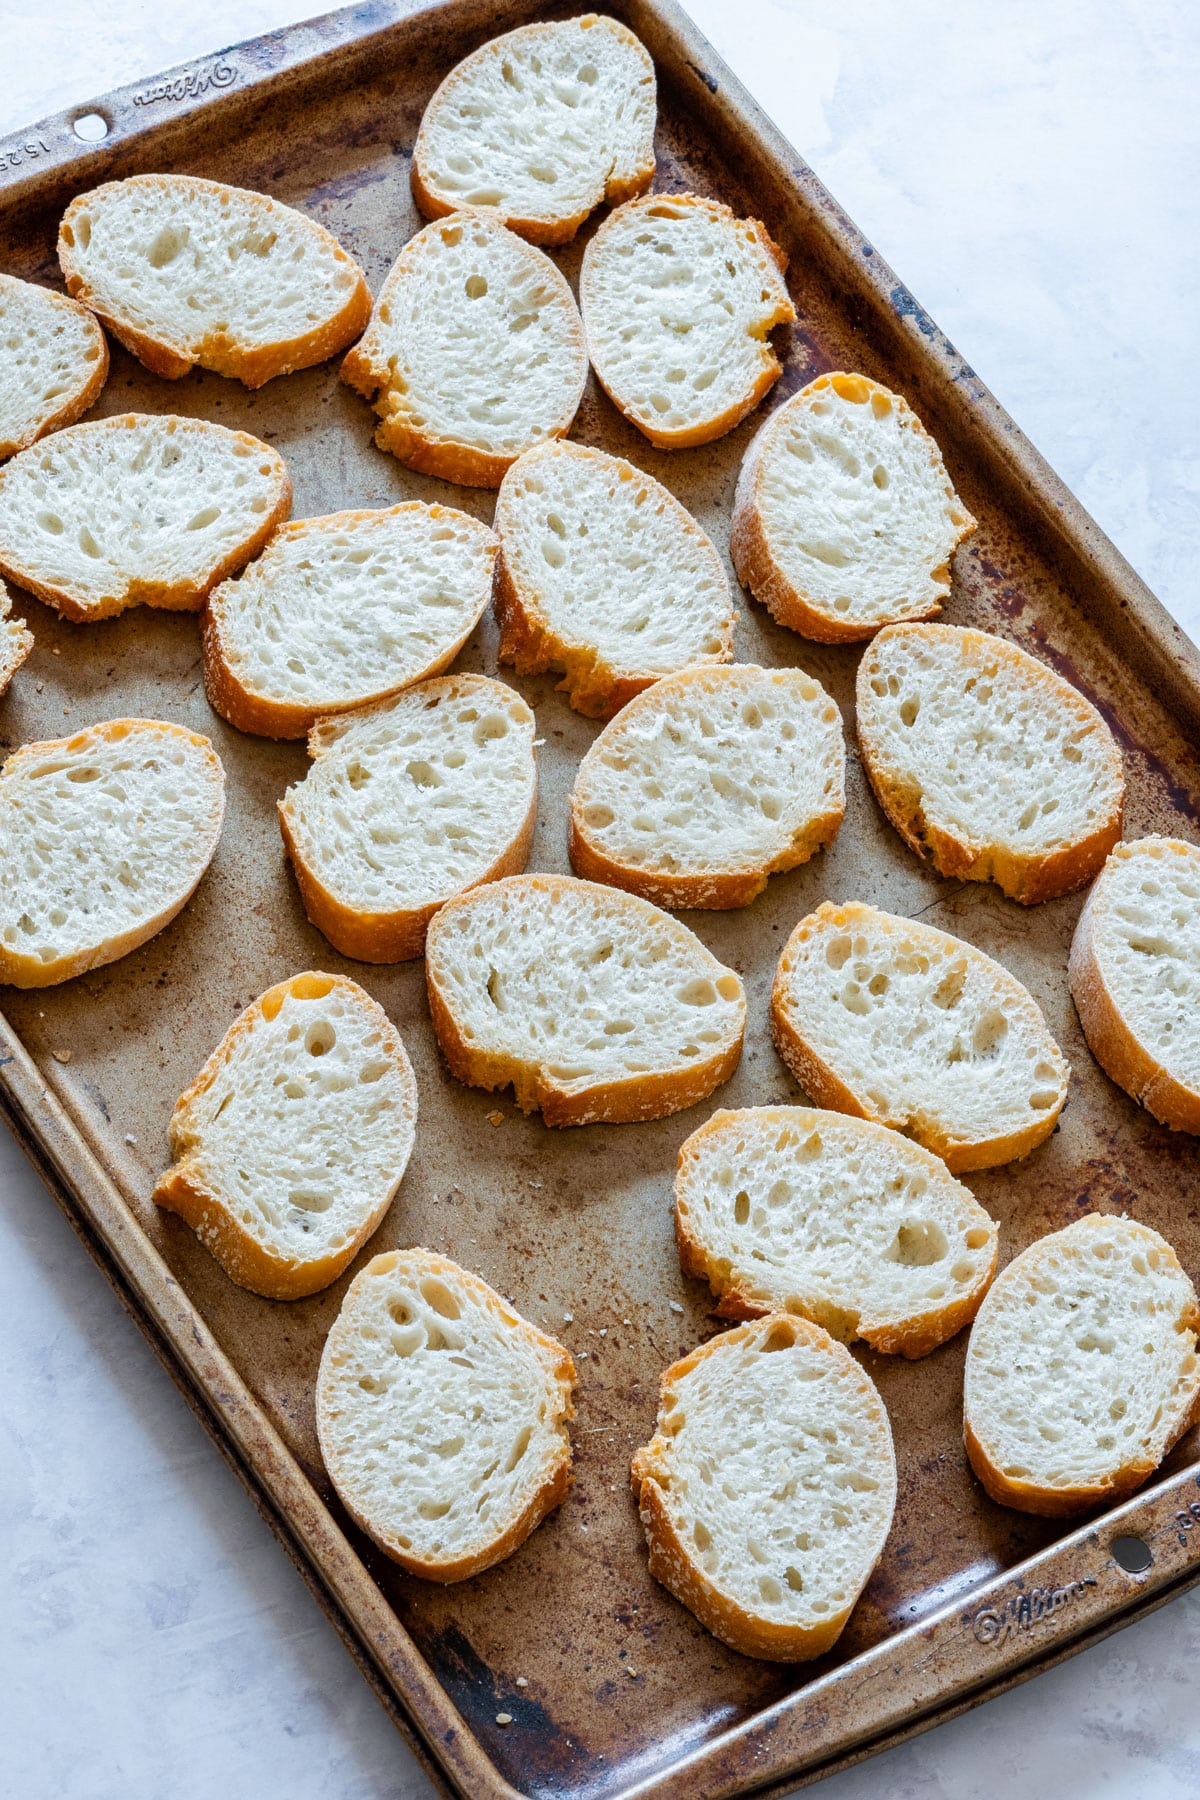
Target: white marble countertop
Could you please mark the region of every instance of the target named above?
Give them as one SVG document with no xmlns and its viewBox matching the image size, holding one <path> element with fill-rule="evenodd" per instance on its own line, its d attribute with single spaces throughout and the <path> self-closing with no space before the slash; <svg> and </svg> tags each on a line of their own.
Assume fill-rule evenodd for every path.
<svg viewBox="0 0 1200 1800">
<path fill-rule="evenodd" d="M 1200 640 L 1200 589 L 1195 574 L 1200 465 L 1196 292 L 1200 292 L 1200 9 L 1184 0 L 906 0 L 689 0 L 700 26 L 1181 623 Z M 11 1141 L 0 1137 L 0 1797 L 10 1800 L 207 1800 L 215 1793 L 308 1800 L 425 1800 L 432 1791 L 284 1556 Z M 1200 1791 L 1200 1713 L 1194 1700 L 1200 1593 L 1190 1595 L 1031 1683 L 821 1786 L 822 1800 L 1091 1800 L 1193 1800 Z M 0 131 L 313 11 L 297 0 L 0 0 Z"/>
</svg>

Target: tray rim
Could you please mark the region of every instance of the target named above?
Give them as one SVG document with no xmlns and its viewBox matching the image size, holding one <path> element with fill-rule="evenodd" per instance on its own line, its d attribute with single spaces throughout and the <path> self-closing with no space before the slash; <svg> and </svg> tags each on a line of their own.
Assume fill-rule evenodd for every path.
<svg viewBox="0 0 1200 1800">
<path fill-rule="evenodd" d="M 1200 1582 L 1200 1532 L 1185 1525 L 1189 1494 L 1200 1492 L 1200 1458 L 950 1603 L 622 1792 L 619 1800 L 696 1800 L 747 1793 L 774 1800 L 912 1737 L 1057 1664 Z M 84 1132 L 46 1082 L 7 1018 L 0 1012 L 0 1113 L 70 1223 L 266 1520 L 437 1789 L 451 1800 L 522 1800 L 460 1716 L 309 1480 L 145 1234 Z M 676 0 L 610 0 L 719 141 L 748 137 L 779 191 L 793 190 L 822 224 L 831 273 L 849 274 L 935 377 L 941 403 L 959 407 L 961 428 L 984 440 L 1019 492 L 1036 498 L 1055 515 L 1063 553 L 1085 574 L 1115 593 L 1131 638 L 1122 649 L 1183 723 L 1200 725 L 1200 652 L 723 62 Z M 370 0 L 239 43 L 80 103 L 0 138 L 0 214 L 38 204 L 48 188 L 70 182 L 89 186 L 123 150 L 173 135 L 191 116 L 318 78 L 321 64 L 336 50 L 360 53 L 409 26 L 428 31 L 439 14 L 461 10 L 461 0 Z M 1012 1631 L 997 1658 L 941 1685 L 930 1700 L 840 1737 L 825 1754 L 775 1758 L 756 1752 L 748 1775 L 744 1747 L 871 1667 L 902 1663 L 915 1650 L 930 1664 L 947 1637 L 1028 1595 L 1065 1591 L 1037 1586 L 1037 1578 L 1087 1566 L 1107 1574 L 1080 1578 L 1098 1592 L 1046 1616 L 1042 1633 Z M 1147 1574 L 1122 1576 L 1114 1598 L 1111 1553 L 1099 1540 L 1113 1528 L 1152 1539 L 1159 1554 Z M 71 122 L 87 111 L 99 111 L 118 127 L 99 147 L 74 139 Z M 152 88 L 182 88 L 165 116 L 134 112 Z M 541 0 L 524 0 L 508 9 L 510 25 L 548 10 Z M 28 171 L 11 156 L 36 140 L 45 150 Z M 247 77 L 214 82 L 213 73 L 241 57 Z M 741 1749 L 733 1770 L 723 1756 Z"/>
</svg>

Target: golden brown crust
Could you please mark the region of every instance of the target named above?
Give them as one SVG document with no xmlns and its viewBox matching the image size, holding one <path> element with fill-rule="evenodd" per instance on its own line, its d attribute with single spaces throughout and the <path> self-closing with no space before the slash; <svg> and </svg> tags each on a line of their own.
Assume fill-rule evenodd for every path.
<svg viewBox="0 0 1200 1800">
<path fill-rule="evenodd" d="M 426 1249 L 415 1252 L 428 1260 L 431 1271 L 467 1287 L 521 1325 L 554 1359 L 553 1378 L 559 1390 L 563 1427 L 561 1456 L 525 1509 L 493 1543 L 472 1556 L 434 1561 L 420 1558 L 394 1541 L 351 1503 L 338 1482 L 337 1460 L 327 1445 L 326 1414 L 320 1382 L 316 1399 L 317 1432 L 325 1464 L 343 1506 L 359 1528 L 393 1561 L 420 1578 L 446 1584 L 468 1579 L 506 1559 L 521 1546 L 543 1520 L 562 1503 L 573 1482 L 572 1448 L 565 1424 L 576 1416 L 573 1401 L 576 1372 L 573 1359 L 563 1346 L 522 1316 L 480 1278 L 448 1258 Z M 357 1282 L 405 1252 L 389 1252 L 368 1262 L 342 1303 L 344 1312 Z"/>
<path fill-rule="evenodd" d="M 38 287 L 37 291 L 56 306 L 67 308 L 85 322 L 99 353 L 89 372 L 77 388 L 61 397 L 57 409 L 15 439 L 0 441 L 0 462 L 20 452 L 46 436 L 73 424 L 90 408 L 103 388 L 109 373 L 110 359 L 107 341 L 98 320 L 90 310 L 69 297 Z M 25 287 L 37 285 L 22 283 Z"/>
<path fill-rule="evenodd" d="M 759 496 L 762 465 L 770 437 L 787 408 L 825 385 L 843 394 L 850 389 L 882 394 L 910 415 L 905 399 L 862 375 L 830 371 L 802 389 L 766 420 L 748 449 L 737 483 L 730 527 L 730 554 L 738 579 L 769 612 L 776 622 L 814 641 L 833 644 L 856 642 L 871 638 L 888 624 L 928 620 L 941 611 L 941 601 L 935 598 L 878 620 L 848 620 L 797 588 L 785 574 L 772 553 L 763 520 Z M 955 541 L 956 547 L 977 528 L 977 521 L 962 508 L 965 518 Z M 950 559 L 933 573 L 948 588 Z M 947 478 L 947 494 L 962 507 Z M 924 428 L 913 414 L 913 426 L 924 434 Z"/>
<path fill-rule="evenodd" d="M 277 451 L 245 432 L 235 432 L 209 421 L 172 416 L 175 429 L 189 433 L 218 433 L 235 438 L 271 460 L 276 474 L 276 496 L 272 506 L 259 518 L 254 530 L 198 583 L 184 581 L 173 583 L 131 579 L 123 597 L 110 596 L 97 603 L 80 602 L 70 590 L 43 581 L 0 548 L 0 572 L 72 621 L 83 623 L 115 616 L 138 604 L 170 611 L 200 611 L 212 589 L 259 554 L 280 524 L 290 516 L 293 487 L 287 466 Z M 136 430 L 149 415 L 130 413 L 87 422 L 72 429 L 81 432 Z M 15 464 L 15 460 L 7 470 L 0 471 L 0 487 Z"/>
<path fill-rule="evenodd" d="M 1070 988 L 1089 1049 L 1106 1074 L 1167 1128 L 1200 1136 L 1200 1095 L 1172 1076 L 1148 1047 L 1141 1042 L 1121 1012 L 1100 968 L 1095 939 L 1096 910 L 1104 901 L 1104 876 L 1102 872 L 1081 913 L 1071 945 L 1068 976 Z M 1171 853 L 1186 856 L 1200 867 L 1200 851 L 1183 840 L 1156 838 Z M 1110 860 L 1135 854 L 1142 839 L 1117 846 Z"/>
<path fill-rule="evenodd" d="M 948 879 L 995 882 L 1009 898 L 1028 906 L 1071 893 L 1093 879 L 1120 838 L 1123 819 L 1124 781 L 1120 749 L 1101 714 L 1081 693 L 1051 670 L 1017 646 L 988 633 L 965 627 L 925 626 L 906 623 L 883 627 L 861 659 L 857 673 L 857 731 L 864 769 L 883 812 L 910 849 Z M 1071 711 L 1079 723 L 1098 729 L 1106 749 L 1108 788 L 1112 797 L 1105 812 L 1085 835 L 1049 853 L 1024 852 L 961 838 L 943 830 L 926 817 L 921 792 L 889 763 L 888 732 L 873 725 L 870 688 L 876 644 L 884 646 L 899 634 L 917 634 L 929 639 L 950 629 L 971 662 L 999 656 L 1018 667 L 1023 677 L 1042 691 L 1047 709 Z"/>
<path fill-rule="evenodd" d="M 14 675 L 22 667 L 34 648 L 35 638 L 22 620 L 11 620 L 8 615 L 9 608 L 2 582 L 0 585 L 0 665 L 0 698 L 4 695 Z"/>
<path fill-rule="evenodd" d="M 362 332 L 371 314 L 371 296 L 361 269 L 327 229 L 268 195 L 186 175 L 148 175 L 127 178 L 143 185 L 163 186 L 178 192 L 198 191 L 236 195 L 248 210 L 270 217 L 278 207 L 302 220 L 307 230 L 335 251 L 337 260 L 354 273 L 354 284 L 339 311 L 294 338 L 248 349 L 227 332 L 217 332 L 205 339 L 195 353 L 180 351 L 175 345 L 111 314 L 76 263 L 74 223 L 76 214 L 106 192 L 123 186 L 125 182 L 110 182 L 77 196 L 67 208 L 59 230 L 58 255 L 69 292 L 105 323 L 110 332 L 152 372 L 166 379 L 179 379 L 196 365 L 240 381 L 251 390 L 282 374 L 312 366 L 336 354 Z"/>
<path fill-rule="evenodd" d="M 349 978 L 308 970 L 272 987 L 242 1012 L 176 1103 L 170 1127 L 174 1163 L 159 1179 L 151 1197 L 160 1208 L 177 1213 L 192 1229 L 236 1285 L 270 1299 L 288 1301 L 306 1297 L 327 1286 L 338 1277 L 378 1227 L 392 1202 L 389 1193 L 340 1249 L 309 1260 L 282 1256 L 256 1240 L 201 1178 L 192 1149 L 203 1135 L 190 1116 L 197 1101 L 207 1092 L 240 1043 L 265 1017 L 272 1018 L 293 991 L 303 998 L 316 998 L 335 987 L 362 1009 L 368 1009 L 382 1027 L 386 1049 L 406 1079 L 410 1112 L 415 1121 L 417 1106 L 416 1084 L 403 1042 L 383 1010 Z"/>
<path fill-rule="evenodd" d="M 5 772 L 21 758 L 56 752 L 74 753 L 85 739 L 104 743 L 126 735 L 130 728 L 148 728 L 163 734 L 183 737 L 204 750 L 219 779 L 219 798 L 214 817 L 211 844 L 186 891 L 149 921 L 47 964 L 39 958 L 14 952 L 0 941 L 0 983 L 8 983 L 22 989 L 40 988 L 57 984 L 121 958 L 157 935 L 182 911 L 207 870 L 219 840 L 224 814 L 224 770 L 208 738 L 172 723 L 127 718 L 102 722 L 68 738 L 25 745 L 7 760 Z"/>
<path fill-rule="evenodd" d="M 855 912 L 876 910 L 850 903 L 840 906 L 825 901 L 811 916 L 800 921 L 783 949 L 773 982 L 770 1006 L 770 1026 L 775 1047 L 796 1080 L 817 1105 L 897 1129 L 906 1127 L 879 1113 L 861 1100 L 835 1073 L 800 1032 L 791 1014 L 788 985 L 789 959 L 801 933 L 812 929 L 814 922 L 839 932 L 853 930 Z M 1028 1128 L 970 1142 L 949 1138 L 933 1119 L 922 1120 L 920 1130 L 910 1132 L 914 1139 L 942 1159 L 951 1173 L 958 1174 L 997 1166 L 1025 1157 L 1052 1133 L 1066 1098 L 1066 1059 L 1059 1107 L 1035 1120 Z M 922 928 L 986 962 L 991 960 L 965 942 L 927 926 Z M 1030 995 L 1029 1004 L 1038 1010 Z"/>
</svg>

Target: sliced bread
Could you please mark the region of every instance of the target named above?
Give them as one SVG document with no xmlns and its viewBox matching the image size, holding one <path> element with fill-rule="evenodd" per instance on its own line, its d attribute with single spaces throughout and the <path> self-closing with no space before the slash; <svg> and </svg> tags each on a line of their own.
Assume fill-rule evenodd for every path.
<svg viewBox="0 0 1200 1800">
<path fill-rule="evenodd" d="M 1070 959 L 1070 986 L 1090 1050 L 1109 1076 L 1169 1128 L 1200 1135 L 1200 847 L 1160 836 L 1118 844 L 1088 897 L 1075 932 Z"/>
<path fill-rule="evenodd" d="M 376 708 L 320 722 L 309 735 L 310 771 L 278 804 L 282 834 L 310 921 L 345 955 L 370 962 L 393 962 L 421 955 L 430 919 L 452 895 L 524 869 L 535 823 L 537 795 L 533 714 L 515 690 L 482 675 L 462 674 L 426 681 Z"/>
<path fill-rule="evenodd" d="M 386 1554 L 415 1576 L 444 1583 L 470 1578 L 512 1554 L 565 1496 L 572 1480 L 569 1434 L 575 1369 L 567 1350 L 524 1319 L 480 1278 L 430 1250 L 418 1248 L 380 1254 L 353 1280 L 323 1349 L 316 1391 L 316 1425 L 326 1469 L 348 1514 Z"/>
<path fill-rule="evenodd" d="M 964 1434 L 970 1465 L 993 1500 L 1026 1512 L 1057 1518 L 1120 1500 L 1141 1485 L 1200 1413 L 1200 1360 L 1195 1352 L 1200 1313 L 1194 1288 L 1170 1245 L 1154 1231 L 1126 1217 L 1091 1215 L 1032 1244 L 1000 1274 L 983 1303 L 969 1338 L 964 1385 Z"/>
<path fill-rule="evenodd" d="M 833 1647 L 878 1559 L 891 1526 L 896 1497 L 896 1470 L 890 1423 L 879 1393 L 846 1349 L 819 1327 L 801 1318 L 779 1312 L 716 1336 L 668 1369 L 662 1379 L 656 1436 L 632 1457 L 632 1480 L 648 1542 L 650 1572 L 719 1639 L 745 1655 L 787 1662 L 808 1661 Z"/>
<path fill-rule="evenodd" d="M 292 1300 L 315 1293 L 336 1279 L 379 1225 L 401 1180 L 413 1146 L 417 1111 L 417 1086 L 402 1041 L 381 1006 L 347 977 L 307 971 L 271 988 L 241 1013 L 177 1104 L 169 1127 L 173 1165 L 160 1177 L 152 1197 L 159 1206 L 182 1217 L 237 1285 L 274 1300 Z"/>
<path fill-rule="evenodd" d="M 105 335 L 93 314 L 79 303 L 39 286 L 0 272 L 0 460 L 11 456 L 49 433 L 73 423 L 93 404 L 105 383 L 110 363 Z"/>
<path fill-rule="evenodd" d="M 257 554 L 290 511 L 292 486 L 286 465 L 277 452 L 251 436 L 203 420 L 168 416 L 128 414 L 72 426 L 15 457 L 0 473 L 0 572 L 77 622 L 108 617 L 139 603 L 171 610 L 199 610 L 210 589 Z"/>
<path fill-rule="evenodd" d="M 861 1338 L 877 1351 L 921 1358 L 947 1340 L 974 1317 L 994 1274 L 997 1257 L 997 1225 L 939 1158 L 895 1132 L 867 1120 L 799 1107 L 759 1107 L 716 1113 L 680 1147 L 675 1184 L 675 1232 L 683 1271 L 709 1281 L 721 1316 L 742 1319 L 779 1311 L 802 1315 L 843 1341 Z"/>
<path fill-rule="evenodd" d="M 996 882 L 1016 902 L 1033 904 L 1074 891 L 1092 879 L 1121 835 L 1124 791 L 1122 760 L 1116 741 L 1100 713 L 1071 684 L 1016 646 L 986 632 L 964 627 L 910 624 L 887 627 L 870 644 L 858 665 L 857 727 L 864 768 L 882 808 L 905 842 L 947 878 Z"/>
<path fill-rule="evenodd" d="M 303 214 L 262 193 L 182 174 L 145 174 L 107 183 L 79 195 L 67 208 L 59 229 L 58 254 L 69 291 L 103 320 L 116 338 L 154 374 L 176 380 L 197 365 L 256 388 L 278 375 L 315 365 L 345 348 L 365 327 L 372 306 L 362 270 L 329 232 Z"/>
<path fill-rule="evenodd" d="M 545 1124 L 554 1126 L 656 1119 L 695 1104 L 731 1075 L 740 1057 L 747 1008 L 742 983 L 682 924 L 643 899 L 564 876 L 533 874 L 489 884 L 452 900 L 437 913 L 429 929 L 426 948 L 427 981 L 432 1021 L 452 1074 L 471 1085 L 489 1089 L 511 1086 L 522 1111 L 541 1110 Z"/>
<path fill-rule="evenodd" d="M 956 547 L 977 524 L 955 493 L 937 445 L 902 396 L 859 374 L 832 373 L 819 377 L 784 403 L 760 429 L 742 463 L 731 523 L 731 554 L 738 577 L 779 623 L 817 641 L 837 643 L 866 638 L 893 621 L 927 618 L 938 611 L 950 588 L 950 561 Z"/>
<path fill-rule="evenodd" d="M 582 395 L 588 367 L 582 325 L 569 285 L 550 259 L 484 214 L 459 213 L 427 226 L 405 245 L 379 293 L 367 332 L 342 363 L 341 378 L 372 402 L 382 421 L 375 431 L 377 445 L 415 469 L 469 486 L 497 487 L 513 460 L 537 443 L 562 436 L 570 427 Z"/>
<path fill-rule="evenodd" d="M 499 657 L 525 673 L 560 671 L 571 706 L 587 716 L 607 717 L 653 682 L 682 667 L 729 662 L 733 654 L 734 602 L 721 557 L 696 522 L 665 487 L 624 460 L 576 443 L 556 442 L 525 453 L 506 474 L 497 501 L 494 526 L 501 538 L 495 606 L 501 632 Z"/>
<path fill-rule="evenodd" d="M 595 207 L 605 200 L 615 205 L 647 190 L 655 173 L 656 88 L 653 64 L 639 39 L 607 15 L 587 14 L 581 17 L 524 26 L 492 39 L 459 63 L 439 86 L 424 113 L 413 154 L 412 187 L 418 207 L 429 218 L 445 216 L 458 208 L 486 209 L 530 243 L 559 244 L 570 240 Z"/>
<path fill-rule="evenodd" d="M 580 298 L 590 359 L 599 381 L 620 411 L 659 448 L 674 449 L 704 444 L 728 432 L 760 402 L 783 369 L 768 338 L 769 330 L 797 317 L 783 277 L 787 259 L 757 219 L 739 219 L 723 203 L 686 193 L 647 195 L 618 207 L 600 226 L 585 250 L 580 278 Z"/>
<path fill-rule="evenodd" d="M 28 744 L 9 757 L 0 774 L 0 951 L 0 980 L 22 988 L 50 986 L 115 960 L 151 939 L 178 914 L 197 886 L 216 848 L 224 813 L 224 774 L 208 739 L 171 723 L 123 718 L 93 726 L 67 739 Z"/>
<path fill-rule="evenodd" d="M 1002 966 L 964 941 L 926 925 L 856 903 L 823 905 L 795 928 L 780 958 L 771 997 L 771 1025 L 776 1047 L 798 1082 L 818 1104 L 900 1130 L 939 1156 L 956 1173 L 1002 1164 L 1027 1155 L 1050 1134 L 1066 1099 L 1069 1068 L 1030 993 Z"/>
<path fill-rule="evenodd" d="M 445 669 L 474 630 L 491 596 L 497 543 L 489 528 L 457 509 L 411 501 L 383 511 L 350 511 L 284 525 L 239 578 L 222 582 L 209 596 L 202 623 L 206 691 L 213 708 L 240 730 L 278 738 L 305 737 L 319 718 L 375 703 Z"/>
<path fill-rule="evenodd" d="M 4 583 L 0 580 L 0 697 L 4 694 L 13 676 L 29 656 L 34 646 L 34 637 L 23 621 L 11 617 L 11 597 Z"/>
<path fill-rule="evenodd" d="M 572 866 L 580 877 L 616 885 L 665 907 L 726 908 L 748 905 L 764 888 L 770 874 L 800 865 L 835 838 L 843 816 L 845 755 L 838 709 L 820 684 L 800 670 L 737 665 L 716 669 L 690 669 L 665 678 L 625 706 L 596 739 L 580 764 L 571 798 L 569 849 Z"/>
</svg>

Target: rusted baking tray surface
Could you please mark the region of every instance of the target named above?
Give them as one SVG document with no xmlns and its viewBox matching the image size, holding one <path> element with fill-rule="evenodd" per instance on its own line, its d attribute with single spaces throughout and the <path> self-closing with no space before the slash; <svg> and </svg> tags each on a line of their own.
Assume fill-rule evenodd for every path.
<svg viewBox="0 0 1200 1800">
<path fill-rule="evenodd" d="M 0 706 L 4 750 L 122 713 L 171 719 L 210 735 L 229 773 L 228 823 L 211 871 L 178 921 L 133 956 L 54 990 L 7 994 L 0 1077 L 6 1114 L 91 1249 L 236 1467 L 443 1791 L 484 1800 L 521 1793 L 542 1800 L 695 1800 L 790 1787 L 959 1709 L 1165 1599 L 1200 1576 L 1200 1468 L 1194 1436 L 1182 1442 L 1148 1493 L 1071 1531 L 991 1505 L 968 1474 L 960 1436 L 963 1335 L 916 1365 L 859 1351 L 887 1404 L 896 1434 L 901 1493 L 889 1546 L 835 1653 L 808 1668 L 754 1663 L 725 1649 L 649 1579 L 626 1461 L 653 1426 L 659 1372 L 713 1329 L 706 1290 L 681 1276 L 671 1236 L 670 1191 L 677 1147 L 714 1106 L 777 1103 L 797 1096 L 766 1032 L 769 979 L 786 932 L 823 899 L 860 899 L 939 924 L 1000 958 L 1031 989 L 1074 1067 L 1070 1101 L 1056 1135 L 1025 1162 L 970 1179 L 1001 1225 L 1003 1258 L 1088 1210 L 1123 1210 L 1161 1231 L 1200 1274 L 1200 1154 L 1194 1140 L 1168 1134 L 1105 1079 L 1085 1049 L 1064 972 L 1080 896 L 1023 911 L 989 887 L 936 880 L 884 824 L 852 755 L 854 650 L 805 643 L 741 598 L 737 659 L 806 666 L 843 706 L 851 749 L 848 816 L 836 844 L 739 913 L 687 915 L 689 925 L 746 979 L 751 1016 L 742 1067 L 709 1105 L 655 1124 L 549 1132 L 499 1098 L 455 1086 L 435 1053 L 420 962 L 383 969 L 344 962 L 307 923 L 283 861 L 274 802 L 307 767 L 303 747 L 240 736 L 207 708 L 194 618 L 143 612 L 76 627 L 18 592 L 38 645 Z M 236 1290 L 181 1223 L 148 1203 L 174 1101 L 238 1011 L 271 983 L 308 966 L 348 971 L 381 1001 L 404 1033 L 420 1082 L 418 1146 L 392 1211 L 368 1250 L 424 1242 L 479 1272 L 581 1358 L 574 1490 L 514 1558 L 474 1581 L 443 1589 L 407 1578 L 356 1534 L 332 1498 L 315 1443 L 311 1394 L 321 1347 L 346 1285 L 286 1306 Z M 1097 701 L 1122 741 L 1129 785 L 1126 833 L 1200 837 L 1200 665 L 1186 639 L 670 0 L 616 0 L 659 67 L 658 189 L 694 189 L 761 217 L 787 252 L 799 324 L 779 337 L 787 367 L 768 409 L 826 368 L 861 370 L 906 393 L 934 432 L 980 531 L 958 555 L 946 620 L 994 629 L 1045 658 Z M 556 10 L 459 0 L 428 10 L 375 0 L 144 82 L 0 142 L 0 267 L 56 285 L 56 221 L 69 196 L 109 176 L 169 167 L 267 190 L 326 223 L 365 267 L 374 289 L 417 224 L 407 160 L 425 102 L 448 67 L 491 34 Z M 325 364 L 253 392 L 200 371 L 173 385 L 154 378 L 114 345 L 112 375 L 96 411 L 184 412 L 246 429 L 273 442 L 293 469 L 296 518 L 412 497 L 449 501 L 489 521 L 495 497 L 415 475 L 372 447 L 370 413 Z M 626 456 L 668 484 L 723 549 L 737 467 L 763 412 L 712 447 L 656 453 L 591 385 L 572 435 Z M 538 712 L 543 799 L 530 867 L 565 871 L 566 801 L 576 764 L 595 732 L 544 679 L 514 681 Z M 459 664 L 496 673 L 496 626 L 486 618 Z M 104 143 L 86 147 L 71 128 L 85 110 L 109 122 Z M 574 281 L 587 231 L 556 258 Z"/>
</svg>

